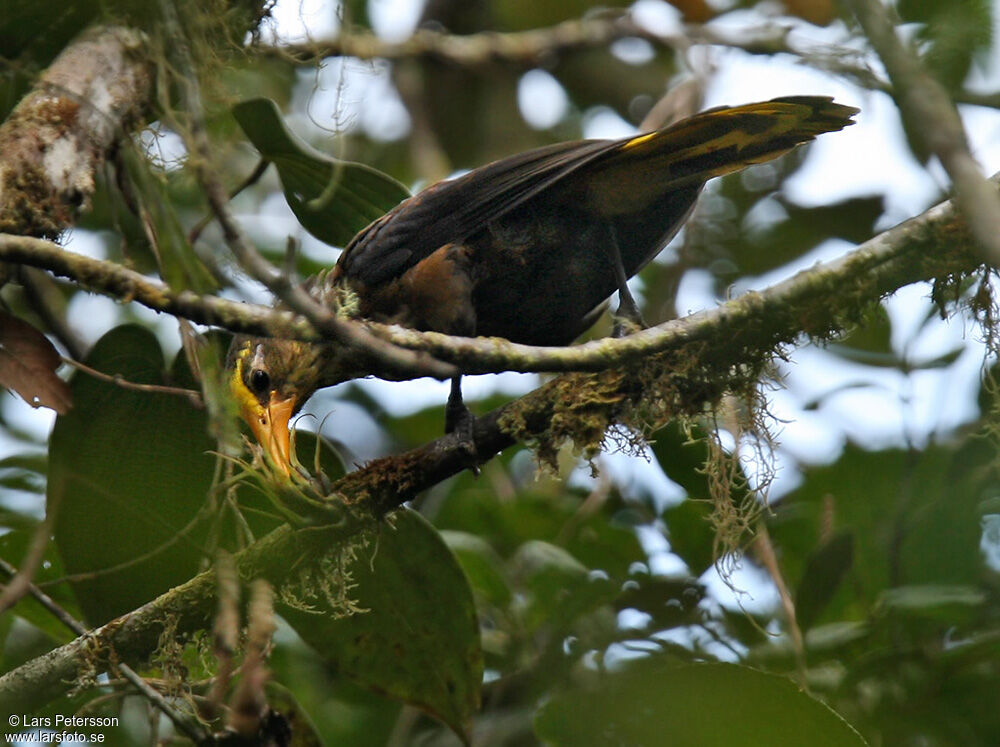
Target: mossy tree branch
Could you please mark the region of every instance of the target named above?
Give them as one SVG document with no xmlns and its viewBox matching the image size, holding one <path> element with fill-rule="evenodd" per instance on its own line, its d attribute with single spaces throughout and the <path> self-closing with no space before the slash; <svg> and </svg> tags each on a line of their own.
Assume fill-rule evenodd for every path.
<svg viewBox="0 0 1000 747">
<path fill-rule="evenodd" d="M 838 333 L 867 305 L 896 289 L 915 282 L 967 272 L 979 264 L 972 238 L 950 200 L 873 238 L 842 257 L 807 270 L 766 290 L 749 293 L 712 309 L 661 324 L 622 339 L 603 339 L 569 347 L 556 348 L 522 345 L 495 338 L 460 338 L 372 323 L 359 323 L 378 338 L 431 356 L 466 373 L 597 371 L 643 360 L 652 354 L 681 351 L 692 344 L 707 342 L 723 347 L 737 345 L 742 349 L 768 350 L 803 333 L 820 336 Z M 205 324 L 223 327 L 231 331 L 315 341 L 325 338 L 309 320 L 287 311 L 240 303 L 187 291 L 177 291 L 117 264 L 69 253 L 45 240 L 0 234 L 0 260 L 44 269 L 75 282 L 83 288 Z M 427 366 L 414 367 L 412 377 L 428 375 Z"/>
</svg>

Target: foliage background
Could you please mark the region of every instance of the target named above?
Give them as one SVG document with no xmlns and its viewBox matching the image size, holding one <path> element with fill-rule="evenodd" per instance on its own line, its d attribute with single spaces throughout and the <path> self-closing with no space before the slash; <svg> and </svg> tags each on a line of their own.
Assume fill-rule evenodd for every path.
<svg viewBox="0 0 1000 747">
<path fill-rule="evenodd" d="M 587 465 L 567 446 L 556 474 L 539 468 L 529 448 L 510 448 L 475 477 L 466 473 L 437 485 L 411 505 L 440 532 L 469 582 L 454 572 L 452 556 L 429 540 L 428 559 L 406 563 L 381 546 L 388 566 L 350 599 L 385 584 L 378 611 L 317 632 L 286 606 L 268 666 L 327 744 L 451 744 L 457 739 L 441 722 L 366 685 L 433 707 L 454 725 L 466 721 L 475 744 L 657 742 L 666 732 L 676 744 L 765 743 L 768 724 L 793 745 L 836 731 L 813 700 L 744 668 L 711 681 L 694 663 L 735 662 L 786 677 L 835 710 L 872 744 L 987 745 L 1000 733 L 995 691 L 1000 673 L 1000 515 L 987 332 L 953 303 L 943 318 L 928 285 L 919 283 L 872 307 L 846 338 L 823 346 L 804 340 L 764 383 L 772 445 L 740 431 L 740 401 L 696 422 L 664 426 L 640 454 L 609 450 Z M 683 115 L 708 106 L 793 94 L 828 94 L 862 109 L 858 125 L 789 156 L 711 184 L 688 228 L 635 283 L 647 319 L 660 321 L 771 283 L 849 248 L 945 197 L 948 181 L 878 85 L 882 70 L 846 9 L 824 2 L 704 4 L 642 0 L 630 8 L 639 25 L 684 45 L 635 38 L 545 54 L 527 64 L 493 59 L 463 66 L 434 55 L 402 55 L 393 60 L 302 56 L 308 42 L 373 30 L 381 41 L 404 39 L 417 22 L 457 34 L 518 32 L 607 13 L 586 0 L 395 3 L 347 0 L 340 4 L 278 4 L 245 54 L 217 45 L 198 49 L 215 164 L 228 187 L 253 170 L 256 154 L 229 114 L 231 105 L 253 94 L 278 100 L 292 129 L 321 150 L 374 166 L 413 187 L 533 146 L 571 138 L 627 136 L 662 97 Z M 210 564 L 218 546 L 233 548 L 277 524 L 250 490 L 241 492 L 249 529 L 212 490 L 217 443 L 203 415 L 169 396 L 126 391 L 74 374 L 75 410 L 56 422 L 8 396 L 0 409 L 0 556 L 18 567 L 48 507 L 54 538 L 34 579 L 78 617 L 97 624 L 129 611 Z M 90 209 L 63 239 L 69 249 L 155 272 L 155 252 L 118 188 L 123 169 L 153 218 L 160 241 L 184 257 L 184 235 L 208 210 L 186 163 L 184 119 L 163 91 L 157 121 L 137 136 L 126 160 L 107 170 Z M 33 294 L 7 284 L 1 297 L 9 309 L 52 334 L 64 352 L 134 381 L 191 383 L 176 321 L 44 279 L 42 288 L 65 326 L 53 326 Z M 994 93 L 1000 88 L 994 5 L 978 0 L 947 4 L 906 0 L 896 7 L 927 67 L 960 102 L 974 151 L 989 173 L 1000 165 Z M 441 433 L 445 384 L 356 381 L 316 395 L 299 427 L 322 430 L 348 466 L 425 443 Z M 99 17 L 130 18 L 136 9 L 122 3 L 24 3 L 0 25 L 3 72 L 0 108 L 7 115 L 37 74 L 81 26 Z M 302 242 L 296 268 L 303 277 L 333 263 L 338 251 L 303 232 L 287 206 L 273 169 L 232 203 L 260 251 L 281 264 L 288 234 Z M 722 557 L 709 518 L 715 471 L 704 467 L 714 442 L 735 455 L 750 488 L 770 482 L 769 507 Z M 113 742 L 140 743 L 151 739 L 147 702 L 106 682 L 51 703 L 45 712 L 123 713 L 126 727 L 107 734 Z M 5 672 L 74 637 L 26 599 L 0 619 Z M 463 649 L 477 619 L 485 674 L 480 711 L 427 692 L 429 670 L 475 674 L 477 654 Z M 190 686 L 195 702 L 219 658 L 202 645 L 200 661 L 161 652 L 147 675 L 174 695 Z M 503 374 L 466 385 L 480 412 L 538 385 L 539 376 Z M 266 295 L 230 262 L 217 228 L 208 226 L 200 244 L 224 266 L 230 297 L 266 301 Z M 362 635 L 406 645 L 406 675 L 390 674 L 356 643 Z M 972 281 L 955 286 L 966 300 L 981 288 Z M 725 43 L 699 43 L 707 29 Z M 356 573 L 371 559 L 361 547 Z"/>
</svg>

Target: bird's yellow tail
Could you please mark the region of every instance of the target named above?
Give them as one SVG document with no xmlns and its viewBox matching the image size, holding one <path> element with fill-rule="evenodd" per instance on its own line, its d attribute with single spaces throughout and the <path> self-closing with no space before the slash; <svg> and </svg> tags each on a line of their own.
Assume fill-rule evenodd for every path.
<svg viewBox="0 0 1000 747">
<path fill-rule="evenodd" d="M 722 107 L 706 111 L 669 127 L 622 141 L 618 152 L 608 163 L 641 160 L 659 173 L 657 180 L 682 180 L 690 178 L 702 181 L 736 171 L 748 165 L 768 161 L 821 134 L 840 130 L 855 123 L 850 118 L 858 112 L 857 108 L 834 103 L 831 98 L 814 96 L 791 96 L 735 107 Z"/>
</svg>

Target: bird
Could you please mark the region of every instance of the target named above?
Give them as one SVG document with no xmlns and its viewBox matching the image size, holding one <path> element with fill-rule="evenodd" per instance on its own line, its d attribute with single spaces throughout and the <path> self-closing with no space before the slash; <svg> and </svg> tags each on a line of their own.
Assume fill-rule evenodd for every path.
<svg viewBox="0 0 1000 747">
<path fill-rule="evenodd" d="M 664 248 L 690 215 L 707 180 L 776 158 L 821 134 L 849 127 L 859 110 L 824 96 L 788 96 L 757 103 L 710 109 L 657 130 L 616 140 L 590 139 L 548 145 L 502 159 L 424 189 L 366 226 L 348 243 L 333 269 L 305 282 L 306 289 L 324 304 L 338 305 L 353 317 L 460 336 L 494 336 L 529 345 L 566 346 L 592 325 L 616 290 L 620 301 L 615 334 L 643 324 L 626 283 Z M 288 423 L 315 390 L 376 373 L 369 357 L 335 342 L 307 343 L 295 340 L 236 335 L 227 356 L 231 390 L 241 412 L 271 463 L 287 476 L 291 468 Z M 454 378 L 446 410 L 446 431 L 467 429 L 471 415 L 462 403 L 460 377 Z"/>
</svg>

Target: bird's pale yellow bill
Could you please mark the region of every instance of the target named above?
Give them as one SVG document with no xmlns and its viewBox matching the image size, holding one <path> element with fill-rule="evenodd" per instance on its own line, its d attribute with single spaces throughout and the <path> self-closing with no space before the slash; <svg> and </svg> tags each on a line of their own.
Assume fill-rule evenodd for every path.
<svg viewBox="0 0 1000 747">
<path fill-rule="evenodd" d="M 276 392 L 271 392 L 267 406 L 263 407 L 257 402 L 243 404 L 243 416 L 249 424 L 256 439 L 270 459 L 273 465 L 287 476 L 291 471 L 291 463 L 289 423 L 295 408 L 296 401 L 294 397 L 286 399 L 279 398 Z"/>
</svg>

